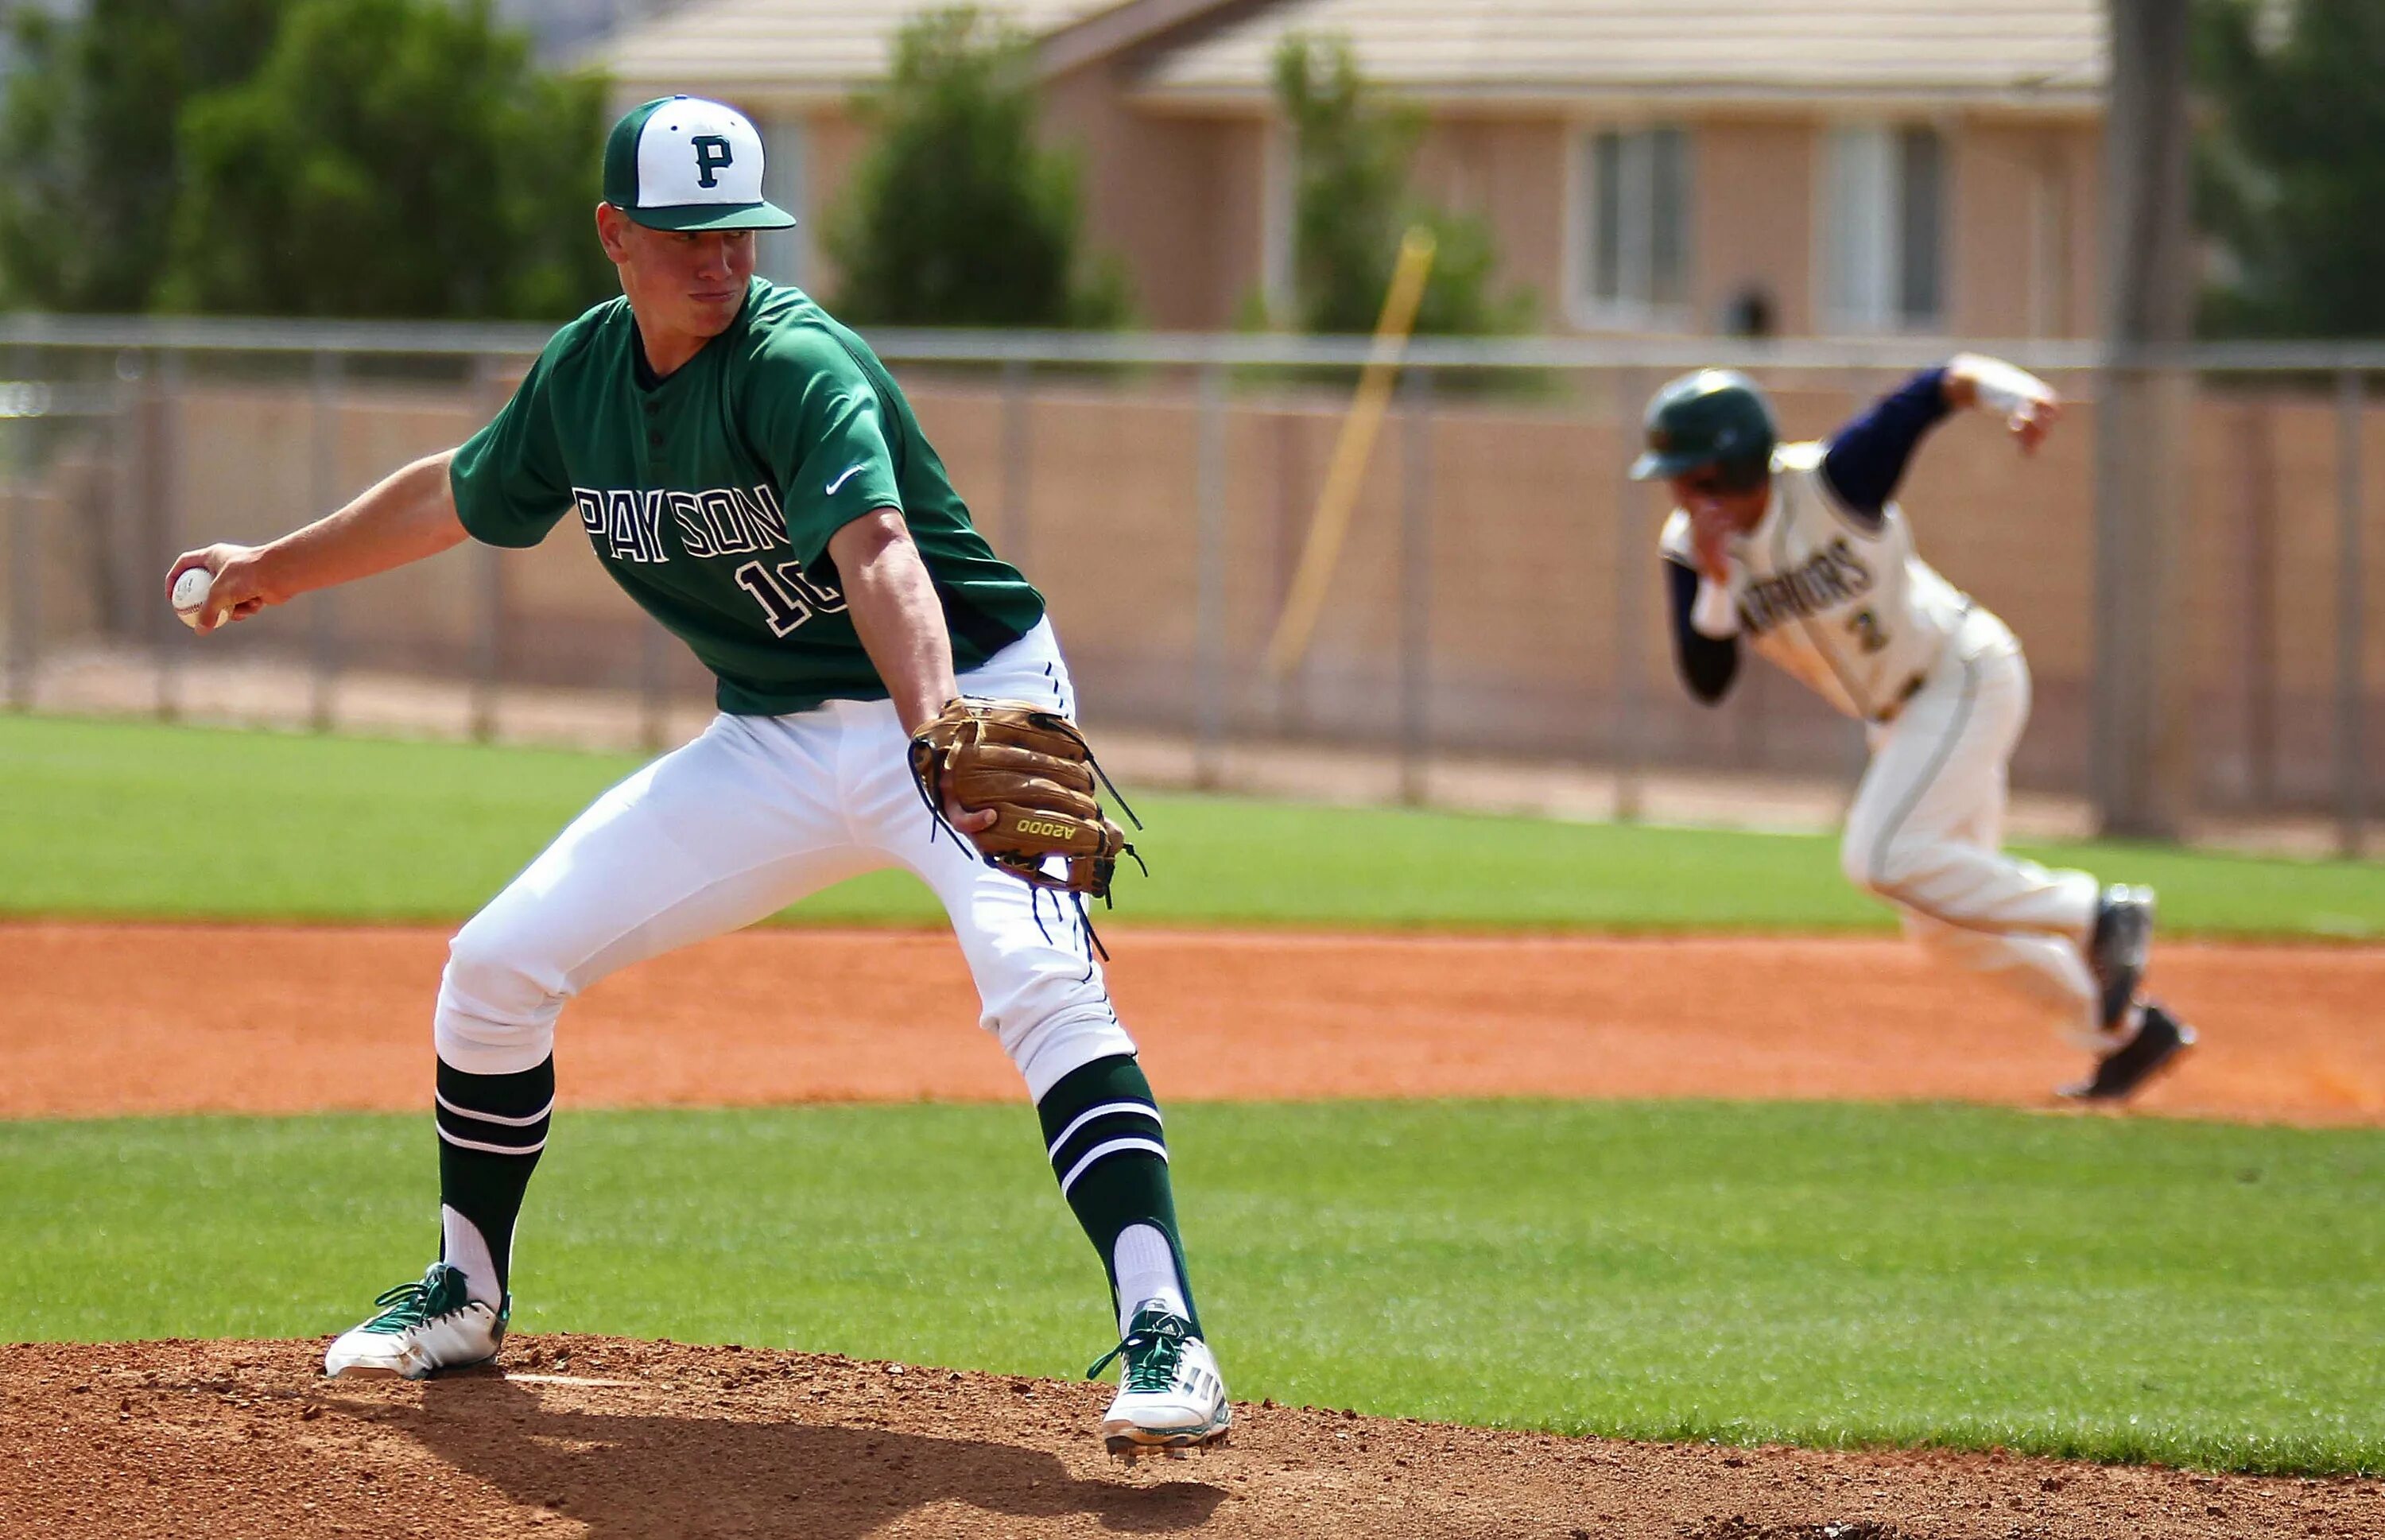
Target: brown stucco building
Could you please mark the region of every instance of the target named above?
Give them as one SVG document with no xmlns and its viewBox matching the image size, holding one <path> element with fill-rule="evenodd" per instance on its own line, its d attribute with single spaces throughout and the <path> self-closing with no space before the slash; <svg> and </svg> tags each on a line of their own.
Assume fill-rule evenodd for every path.
<svg viewBox="0 0 2385 1540">
<path fill-rule="evenodd" d="M 2102 97 L 2108 66 L 2101 0 L 1886 0 L 1792 6 L 1753 0 L 1012 0 L 996 6 L 1039 38 L 1048 133 L 1083 154 L 1091 239 L 1125 260 L 1142 318 L 1157 328 L 1224 328 L 1251 294 L 1282 291 L 1291 264 L 1289 146 L 1267 94 L 1270 57 L 1291 32 L 1347 35 L 1370 77 L 1425 106 L 1431 123 L 1416 170 L 1425 191 L 1491 222 L 1506 280 L 1533 291 L 1543 327 L 1563 332 L 1848 336 L 1900 332 L 1989 338 L 2088 336 L 2095 330 Z M 863 142 L 850 102 L 885 69 L 888 39 L 919 0 L 697 0 L 612 39 L 597 57 L 627 102 L 679 89 L 723 97 L 755 115 L 771 143 L 773 194 L 807 220 L 764 255 L 773 273 L 833 293 L 815 233 Z"/>
<path fill-rule="evenodd" d="M 1268 61 L 1291 32 L 1347 35 L 1370 78 L 1423 105 L 1431 122 L 1416 165 L 1421 189 L 1492 222 L 1506 282 L 1530 286 L 1552 332 L 1866 337 L 1900 331 L 1983 337 L 2092 336 L 2096 326 L 2096 219 L 2106 42 L 2100 0 L 1869 0 L 1801 5 L 1745 0 L 1014 0 L 1000 8 L 1039 37 L 1048 133 L 1083 152 L 1092 241 L 1123 257 L 1144 323 L 1166 329 L 1227 328 L 1251 294 L 1280 294 L 1291 268 L 1291 147 L 1268 99 Z M 626 103 L 669 90 L 721 95 L 760 120 L 773 151 L 774 194 L 809 222 L 765 255 L 775 274 L 835 292 L 813 232 L 862 145 L 851 99 L 885 70 L 888 38 L 919 0 L 703 0 L 613 38 L 599 57 Z"/>
</svg>

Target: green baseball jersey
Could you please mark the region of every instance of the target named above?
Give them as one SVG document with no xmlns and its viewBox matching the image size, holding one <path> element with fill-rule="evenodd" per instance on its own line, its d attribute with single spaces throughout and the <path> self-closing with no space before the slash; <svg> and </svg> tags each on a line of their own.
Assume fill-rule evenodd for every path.
<svg viewBox="0 0 2385 1540">
<path fill-rule="evenodd" d="M 669 377 L 653 376 L 625 298 L 599 306 L 556 332 L 502 412 L 457 451 L 450 476 L 464 529 L 488 545 L 536 545 L 566 512 L 575 512 L 606 570 L 641 607 L 687 645 L 717 677 L 719 708 L 735 714 L 777 715 L 807 709 L 830 699 L 880 699 L 888 695 L 848 616 L 827 545 L 837 529 L 880 507 L 901 510 L 943 606 L 958 670 L 971 668 L 1029 631 L 1043 614 L 1043 599 L 984 542 L 893 377 L 862 340 L 797 290 L 755 280 L 737 320 Z"/>
</svg>

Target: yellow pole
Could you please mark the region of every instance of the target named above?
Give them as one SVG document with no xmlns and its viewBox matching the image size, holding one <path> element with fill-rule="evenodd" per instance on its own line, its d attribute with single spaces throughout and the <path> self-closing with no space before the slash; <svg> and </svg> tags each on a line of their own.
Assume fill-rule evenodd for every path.
<svg viewBox="0 0 2385 1540">
<path fill-rule="evenodd" d="M 1371 452 L 1389 404 L 1399 364 L 1415 320 L 1435 253 L 1435 240 L 1429 230 L 1417 226 L 1405 233 L 1366 363 L 1322 489 L 1280 620 L 1267 652 L 1267 675 L 1280 680 L 1296 667 L 1307 649 L 1343 545 Z"/>
</svg>

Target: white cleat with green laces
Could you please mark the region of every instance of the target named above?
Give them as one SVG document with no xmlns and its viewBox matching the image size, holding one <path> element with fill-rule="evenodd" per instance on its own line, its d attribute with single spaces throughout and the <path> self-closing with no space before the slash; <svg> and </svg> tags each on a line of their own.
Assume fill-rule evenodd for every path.
<svg viewBox="0 0 2385 1540">
<path fill-rule="evenodd" d="M 1180 1456 L 1191 1449 L 1224 1444 L 1230 1430 L 1231 1411 L 1215 1356 L 1183 1315 L 1149 1306 L 1137 1312 L 1123 1341 L 1088 1371 L 1088 1378 L 1097 1376 L 1113 1358 L 1122 1361 L 1120 1386 L 1103 1420 L 1103 1434 L 1108 1453 L 1130 1459 L 1145 1452 Z"/>
<path fill-rule="evenodd" d="M 503 1341 L 509 1311 L 468 1297 L 464 1272 L 444 1261 L 432 1264 L 419 1283 L 404 1283 L 381 1295 L 375 1301 L 379 1313 L 336 1338 L 326 1354 L 325 1373 L 330 1377 L 422 1379 L 439 1371 L 493 1359 Z"/>
</svg>

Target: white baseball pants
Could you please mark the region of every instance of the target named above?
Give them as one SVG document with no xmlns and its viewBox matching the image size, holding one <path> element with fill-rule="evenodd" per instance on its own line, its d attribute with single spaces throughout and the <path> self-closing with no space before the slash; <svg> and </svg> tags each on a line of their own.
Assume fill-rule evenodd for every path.
<svg viewBox="0 0 2385 1540">
<path fill-rule="evenodd" d="M 1956 630 L 1923 685 L 1890 724 L 1870 729 L 1871 760 L 1850 808 L 1842 845 L 1842 868 L 1851 882 L 1898 905 L 1907 933 L 1932 949 L 2039 1002 L 2061 1021 L 2066 1037 L 2095 1051 L 2111 1047 L 2100 1023 L 2100 995 L 2085 954 L 2102 889 L 2096 878 L 2080 871 L 2054 871 L 2000 852 L 2009 758 L 2028 720 L 2031 682 L 2018 643 L 1998 617 L 1975 607 Z"/>
<path fill-rule="evenodd" d="M 719 715 L 701 736 L 610 788 L 454 938 L 436 1008 L 434 1036 L 441 1059 L 470 1074 L 518 1073 L 548 1057 L 563 1003 L 608 973 L 646 958 L 748 925 L 831 883 L 878 868 L 903 866 L 923 880 L 943 903 L 981 997 L 981 1024 L 998 1037 L 1038 1099 L 1066 1073 L 1097 1058 L 1135 1051 L 1115 1014 L 1077 911 L 987 866 L 963 840 L 933 822 L 907 768 L 907 741 L 891 702 L 832 701 L 807 712 L 774 718 Z M 959 680 L 967 694 L 1045 702 L 1072 716 L 1074 695 L 1048 620 Z"/>
</svg>

